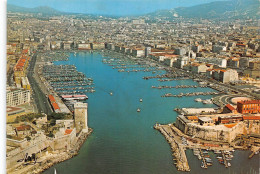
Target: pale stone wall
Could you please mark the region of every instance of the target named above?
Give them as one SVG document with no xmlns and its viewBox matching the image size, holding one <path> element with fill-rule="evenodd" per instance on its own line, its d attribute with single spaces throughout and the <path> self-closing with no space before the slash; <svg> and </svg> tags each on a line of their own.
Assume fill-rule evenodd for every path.
<svg viewBox="0 0 260 174">
<path fill-rule="evenodd" d="M 83 103 L 79 102 L 74 104 L 74 116 L 76 129 L 77 133 L 81 131 L 83 129 L 87 131 L 88 129 L 87 116 L 88 118 L 87 111 L 87 105 L 88 107 L 87 103 Z"/>
<path fill-rule="evenodd" d="M 192 137 L 211 141 L 230 142 L 234 140 L 238 134 L 242 134 L 245 126 L 243 122 L 238 123 L 237 125 L 232 128 L 228 128 L 223 125 L 207 126 L 202 126 L 191 122 L 182 116 L 179 116 L 177 119 L 175 124 L 177 128 L 181 130 L 184 133 Z"/>
<path fill-rule="evenodd" d="M 15 151 L 19 153 L 13 153 L 8 155 L 11 155 L 7 157 L 6 160 L 7 169 L 17 164 L 17 161 L 24 158 L 25 154 L 28 153 L 28 155 L 32 155 L 34 153 L 38 153 L 42 150 L 48 147 L 49 145 L 49 141 L 47 141 L 45 136 L 41 136 L 37 142 L 35 141 L 31 142 L 29 146 L 28 147 L 24 149 L 17 150 Z"/>
<path fill-rule="evenodd" d="M 72 145 L 76 142 L 76 129 L 73 129 L 73 130 L 70 134 L 57 137 L 54 138 L 52 144 L 53 150 L 59 150 L 66 149 L 70 149 Z"/>
<path fill-rule="evenodd" d="M 26 139 L 20 140 L 22 141 L 12 139 L 6 138 L 6 145 L 9 146 L 18 147 L 25 148 L 28 144 L 27 140 Z"/>
</svg>

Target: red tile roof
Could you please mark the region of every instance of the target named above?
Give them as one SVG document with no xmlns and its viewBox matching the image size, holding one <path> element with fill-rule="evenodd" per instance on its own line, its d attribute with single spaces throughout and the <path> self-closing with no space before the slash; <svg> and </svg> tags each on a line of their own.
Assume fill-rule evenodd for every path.
<svg viewBox="0 0 260 174">
<path fill-rule="evenodd" d="M 60 109 L 59 105 L 55 102 L 53 102 L 52 105 L 54 109 L 55 110 L 56 110 Z"/>
<path fill-rule="evenodd" d="M 50 95 L 48 96 L 51 103 L 56 102 L 56 101 L 53 95 Z"/>
<path fill-rule="evenodd" d="M 66 129 L 64 135 L 67 135 L 69 134 L 74 130 L 70 129 Z"/>
<path fill-rule="evenodd" d="M 260 104 L 260 100 L 246 100 L 242 101 L 238 101 L 237 103 L 244 104 Z"/>
<path fill-rule="evenodd" d="M 228 104 L 225 106 L 231 111 L 235 110 L 235 109 L 232 105 Z"/>
<path fill-rule="evenodd" d="M 224 126 L 228 128 L 231 128 L 237 125 L 237 123 L 233 123 L 235 124 L 225 124 Z"/>
<path fill-rule="evenodd" d="M 260 116 L 243 116 L 243 120 L 260 120 Z"/>
<path fill-rule="evenodd" d="M 16 126 L 17 131 L 21 131 L 30 130 L 31 126 L 27 125 L 22 125 L 17 127 Z"/>
</svg>

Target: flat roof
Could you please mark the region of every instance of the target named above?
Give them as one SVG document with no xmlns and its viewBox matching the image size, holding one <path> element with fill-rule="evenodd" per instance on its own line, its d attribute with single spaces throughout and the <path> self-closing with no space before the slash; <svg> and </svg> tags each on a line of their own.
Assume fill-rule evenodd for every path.
<svg viewBox="0 0 260 174">
<path fill-rule="evenodd" d="M 204 122 L 213 121 L 211 118 L 207 117 L 199 117 L 199 121 L 200 120 Z"/>
</svg>

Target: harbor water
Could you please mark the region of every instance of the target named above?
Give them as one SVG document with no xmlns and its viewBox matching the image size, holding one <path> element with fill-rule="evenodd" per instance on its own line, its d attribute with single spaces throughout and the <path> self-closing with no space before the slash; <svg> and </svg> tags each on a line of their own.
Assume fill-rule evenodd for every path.
<svg viewBox="0 0 260 174">
<path fill-rule="evenodd" d="M 150 72 L 119 72 L 106 64 L 102 63 L 103 56 L 98 53 L 81 52 L 76 54 L 71 53 L 68 61 L 63 61 L 55 62 L 56 65 L 75 65 L 78 71 L 84 73 L 87 78 L 93 78 L 96 92 L 92 93 L 87 93 L 88 97 L 88 120 L 89 126 L 94 130 L 80 150 L 78 155 L 71 159 L 55 165 L 43 173 L 48 174 L 53 174 L 55 167 L 58 174 L 129 174 L 164 174 L 185 173 L 177 171 L 171 154 L 171 150 L 169 145 L 162 134 L 153 128 L 156 122 L 163 124 L 171 123 L 176 120 L 177 114 L 173 109 L 177 107 L 217 107 L 212 104 L 204 104 L 200 102 L 195 102 L 194 98 L 208 99 L 213 96 L 166 97 L 160 97 L 166 93 L 178 94 L 181 93 L 214 91 L 213 89 L 207 88 L 190 88 L 154 89 L 150 86 L 169 85 L 169 86 L 184 85 L 199 85 L 191 79 L 161 82 L 156 79 L 145 80 L 141 77 L 148 76 L 155 76 Z M 201 161 L 194 156 L 191 150 L 187 150 L 186 153 L 191 170 L 190 174 L 205 173 L 238 174 L 255 173 L 259 173 L 259 155 L 255 155 L 252 159 L 248 159 L 250 151 L 235 151 L 233 160 L 231 161 L 232 167 L 227 168 L 223 165 L 219 164 L 213 153 L 209 153 L 215 163 L 207 169 L 201 169 Z M 136 112 L 139 107 L 141 112 Z M 138 101 L 142 98 L 142 102 Z"/>
</svg>

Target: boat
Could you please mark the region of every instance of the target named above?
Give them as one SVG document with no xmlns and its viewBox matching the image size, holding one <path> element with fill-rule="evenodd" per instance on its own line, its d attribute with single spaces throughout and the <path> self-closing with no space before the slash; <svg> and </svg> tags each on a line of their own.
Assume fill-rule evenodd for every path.
<svg viewBox="0 0 260 174">
<path fill-rule="evenodd" d="M 111 91 L 110 93 L 111 97 L 113 94 Z"/>
<path fill-rule="evenodd" d="M 200 98 L 196 98 L 195 101 L 197 102 L 201 102 L 203 100 Z"/>
<path fill-rule="evenodd" d="M 137 110 L 137 112 L 140 112 L 141 111 L 139 107 Z"/>
<path fill-rule="evenodd" d="M 143 101 L 142 98 L 138 101 L 142 102 Z"/>
<path fill-rule="evenodd" d="M 231 163 L 228 162 L 228 167 L 231 167 Z"/>
<path fill-rule="evenodd" d="M 89 98 L 85 95 L 61 95 L 61 98 L 66 101 L 73 100 L 85 100 Z"/>
<path fill-rule="evenodd" d="M 56 169 L 55 167 L 54 170 L 54 174 L 57 174 Z"/>
<path fill-rule="evenodd" d="M 204 99 L 203 104 L 212 104 L 213 102 L 209 99 L 205 100 Z"/>
</svg>

